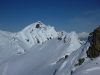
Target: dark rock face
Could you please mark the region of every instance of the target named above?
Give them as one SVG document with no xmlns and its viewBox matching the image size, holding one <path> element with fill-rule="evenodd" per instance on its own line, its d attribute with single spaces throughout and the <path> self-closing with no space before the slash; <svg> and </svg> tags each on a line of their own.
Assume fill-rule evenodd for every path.
<svg viewBox="0 0 100 75">
<path fill-rule="evenodd" d="M 78 66 L 82 65 L 82 64 L 85 60 L 85 58 L 80 58 L 82 59 L 79 59 L 77 64 L 73 65 L 76 66 L 77 66 L 80 65 Z"/>
<path fill-rule="evenodd" d="M 37 23 L 36 28 L 40 28 L 40 24 L 38 24 Z"/>
<path fill-rule="evenodd" d="M 60 37 L 58 37 L 58 40 L 62 40 L 62 38 Z"/>
<path fill-rule="evenodd" d="M 100 25 L 99 27 L 95 29 L 92 33 L 89 34 L 88 41 L 90 41 L 90 46 L 86 53 L 87 53 L 87 56 L 91 58 L 95 58 L 99 56 L 100 54 Z"/>
</svg>

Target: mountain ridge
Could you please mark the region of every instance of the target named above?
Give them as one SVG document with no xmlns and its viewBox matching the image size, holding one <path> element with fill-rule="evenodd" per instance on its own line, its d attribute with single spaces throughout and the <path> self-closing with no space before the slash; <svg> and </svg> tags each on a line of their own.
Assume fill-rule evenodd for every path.
<svg viewBox="0 0 100 75">
<path fill-rule="evenodd" d="M 86 41 L 86 43 L 82 44 L 80 41 L 78 36 L 75 31 L 68 33 L 64 31 L 56 32 L 57 31 L 53 28 L 55 27 L 47 26 L 40 21 L 35 23 L 34 23 L 26 27 L 21 31 L 15 34 L 9 42 L 3 46 L 0 47 L 0 75 L 81 75 L 91 75 L 95 74 L 95 75 L 100 73 L 99 70 L 100 70 L 99 59 L 100 59 L 99 57 L 96 59 L 92 60 L 88 57 L 86 52 L 89 48 L 91 42 L 90 41 Z"/>
</svg>

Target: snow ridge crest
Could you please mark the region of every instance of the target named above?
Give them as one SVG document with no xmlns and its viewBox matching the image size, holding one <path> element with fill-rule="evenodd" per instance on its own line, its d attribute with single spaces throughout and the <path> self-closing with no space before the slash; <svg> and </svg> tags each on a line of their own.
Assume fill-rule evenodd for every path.
<svg viewBox="0 0 100 75">
<path fill-rule="evenodd" d="M 38 43 L 41 44 L 47 41 L 48 40 L 52 39 L 58 36 L 58 34 L 55 30 L 54 27 L 48 26 L 47 26 L 40 21 L 37 22 L 32 24 L 24 28 L 22 31 L 18 32 L 17 36 L 16 37 L 19 43 L 23 48 L 28 49 L 30 48 L 34 45 Z"/>
</svg>

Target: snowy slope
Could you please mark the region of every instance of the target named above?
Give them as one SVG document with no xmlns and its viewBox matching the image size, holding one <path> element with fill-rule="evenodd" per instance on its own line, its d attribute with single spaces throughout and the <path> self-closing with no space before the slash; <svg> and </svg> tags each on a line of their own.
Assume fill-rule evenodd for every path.
<svg viewBox="0 0 100 75">
<path fill-rule="evenodd" d="M 59 71 L 55 74 L 58 75 L 71 75 L 71 71 L 73 71 L 73 75 L 74 75 L 74 72 L 78 69 L 76 68 L 80 68 L 80 66 L 75 66 L 75 65 L 79 59 L 84 57 L 85 59 L 86 57 L 86 50 L 88 49 L 89 45 L 89 43 L 86 44 L 82 46 L 78 49 L 77 50 L 72 52 L 69 57 L 69 58 L 64 61 L 58 70 Z M 83 64 L 82 65 L 83 67 Z M 66 67 L 67 67 L 67 68 L 66 69 Z"/>
<path fill-rule="evenodd" d="M 13 37 L 14 35 L 15 37 L 15 33 L 8 32 L 6 31 L 1 31 L 0 29 L 0 46 L 3 46 L 9 42 Z"/>
<path fill-rule="evenodd" d="M 86 44 L 85 44 L 75 51 L 73 51 L 70 55 L 61 65 L 58 69 L 55 75 L 99 75 L 100 73 L 100 62 L 99 64 L 100 60 L 100 57 L 96 58 L 97 59 L 92 59 L 88 58 L 86 52 L 88 49 L 90 45 L 90 42 L 88 41 L 87 40 Z M 82 62 L 82 64 L 78 65 L 76 64 L 79 64 L 79 60 L 81 59 L 85 59 L 84 60 L 83 62 L 81 60 L 80 64 Z"/>
<path fill-rule="evenodd" d="M 1 64 L 0 70 L 1 69 L 3 69 L 0 73 L 2 73 L 4 75 L 52 75 L 54 73 L 55 69 L 57 69 L 62 63 L 65 58 L 65 56 L 70 54 L 81 46 L 78 40 L 75 32 L 72 32 L 68 34 L 67 33 L 66 37 L 67 38 L 62 38 L 62 40 L 57 40 L 59 39 L 55 38 L 46 42 L 43 44 L 37 44 L 33 46 L 30 50 L 26 51 L 26 53 L 19 55 L 15 54 L 14 56 L 13 54 L 17 52 L 15 52 L 17 48 L 14 50 L 11 51 L 13 52 L 9 52 L 12 54 L 12 56 L 8 56 L 12 59 L 6 59 L 5 57 L 6 61 L 5 59 L 5 64 Z M 64 44 L 64 39 L 67 41 Z M 12 49 L 14 47 L 13 45 Z M 7 53 L 6 55 L 8 55 Z M 15 44 L 16 46 L 16 43 Z M 63 60 L 60 60 L 61 59 Z M 3 68 L 2 67 L 3 65 Z"/>
<path fill-rule="evenodd" d="M 77 70 L 74 74 L 75 75 L 81 75 L 79 74 L 84 75 L 99 75 L 100 73 L 100 57 L 97 58 L 93 60 L 89 60 L 91 61 L 87 64 L 86 64 L 82 67 Z"/>
<path fill-rule="evenodd" d="M 78 37 L 76 33 L 74 32 L 67 33 L 63 31 L 57 32 L 56 31 L 54 28 L 55 27 L 47 26 L 39 21 L 28 26 L 21 31 L 17 33 L 16 34 L 11 40 L 11 38 L 13 35 L 11 34 L 12 36 L 5 36 L 5 38 L 9 38 L 9 40 L 5 42 L 7 42 L 7 43 L 0 47 L 0 75 L 96 75 L 100 74 L 99 70 L 100 70 L 99 64 L 100 60 L 100 58 L 99 58 L 92 60 L 91 59 L 87 57 L 86 51 L 87 51 L 90 45 L 90 43 L 88 40 L 85 44 L 81 44 Z M 84 61 L 80 64 L 79 65 L 79 60 L 82 60 L 80 59 L 84 59 Z M 6 34 L 2 32 L 3 35 L 7 35 Z"/>
</svg>

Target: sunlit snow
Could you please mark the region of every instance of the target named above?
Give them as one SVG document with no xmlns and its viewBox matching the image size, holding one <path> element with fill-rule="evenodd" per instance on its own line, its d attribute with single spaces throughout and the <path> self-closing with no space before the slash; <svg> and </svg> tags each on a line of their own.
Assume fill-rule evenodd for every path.
<svg viewBox="0 0 100 75">
<path fill-rule="evenodd" d="M 0 38 L 1 36 L 0 43 L 0 75 L 98 75 L 100 74 L 99 69 L 100 71 L 100 60 L 99 56 L 97 59 L 92 60 L 88 58 L 87 59 L 86 51 L 88 48 L 90 44 L 88 41 L 84 44 L 81 44 L 79 39 L 75 31 L 69 33 L 62 31 L 56 32 L 55 28 L 50 26 L 46 26 L 46 25 L 39 21 L 39 22 L 34 23 L 26 27 L 21 31 L 20 31 L 17 33 L 9 33 L 1 31 L 0 32 Z M 86 59 L 85 60 L 82 64 L 82 65 L 75 66 L 76 63 L 78 63 L 78 60 L 82 58 Z"/>
</svg>

